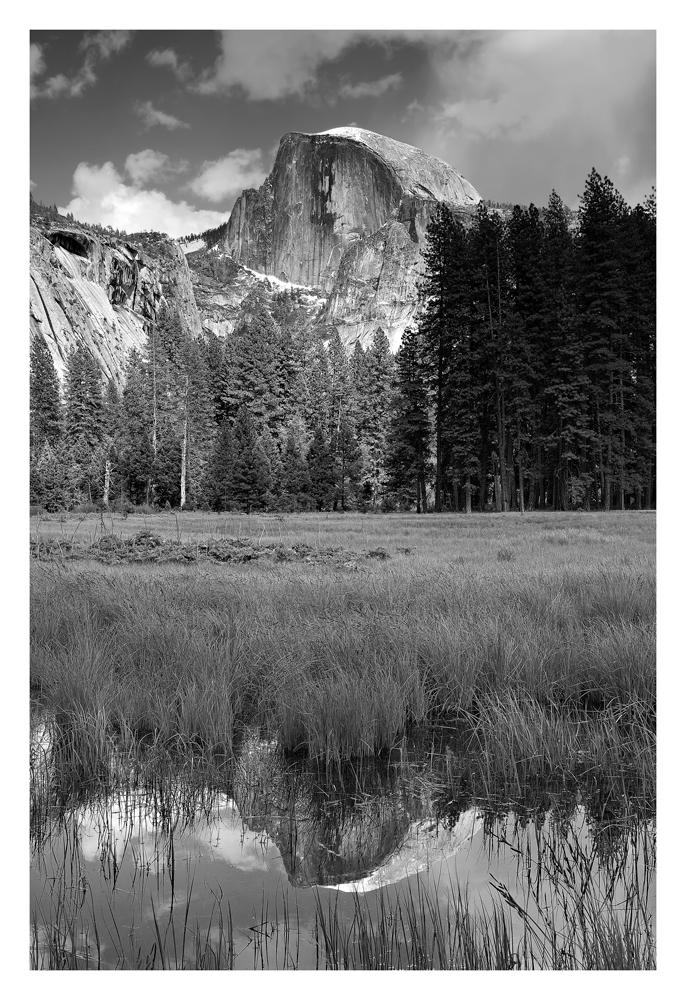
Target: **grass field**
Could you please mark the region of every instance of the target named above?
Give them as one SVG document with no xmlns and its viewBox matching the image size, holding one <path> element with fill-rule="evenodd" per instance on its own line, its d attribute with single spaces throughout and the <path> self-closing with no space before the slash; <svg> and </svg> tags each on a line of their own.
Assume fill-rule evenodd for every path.
<svg viewBox="0 0 686 1000">
<path fill-rule="evenodd" d="M 319 904 L 312 929 L 317 968 L 653 968 L 656 960 L 647 885 L 653 881 L 655 793 L 655 515 L 644 513 L 437 516 L 265 515 L 50 516 L 31 520 L 31 698 L 49 732 L 49 753 L 37 742 L 32 753 L 31 827 L 38 863 L 79 802 L 147 787 L 164 793 L 186 782 L 191 798 L 227 784 L 242 734 L 256 727 L 289 751 L 313 757 L 326 785 L 351 767 L 354 774 L 391 747 L 402 758 L 415 734 L 456 731 L 461 750 L 435 750 L 430 735 L 428 764 L 402 766 L 403 781 L 426 783 L 438 766 L 442 794 L 452 801 L 567 802 L 585 801 L 598 836 L 606 829 L 613 844 L 639 837 L 634 852 L 646 877 L 619 859 L 607 883 L 596 877 L 599 852 L 559 840 L 545 846 L 544 868 L 555 889 L 549 907 L 540 884 L 523 881 L 519 903 L 498 887 L 492 909 L 470 910 L 459 889 L 444 912 L 429 891 L 356 902 L 352 917 L 328 897 Z M 50 905 L 32 929 L 32 967 L 87 968 L 75 942 L 99 933 L 95 912 L 89 917 L 73 893 L 73 851 L 66 850 L 63 876 L 46 883 Z M 177 960 L 177 943 L 160 930 L 151 952 L 117 951 L 117 967 L 234 967 L 231 905 L 225 900 L 202 932 L 191 925 L 186 904 L 180 934 L 197 934 L 197 954 Z M 256 936 L 255 968 L 299 964 Z M 270 912 L 258 921 L 299 937 L 287 915 Z M 523 943 L 509 919 L 528 898 Z M 617 908 L 614 892 L 629 902 Z"/>
<path fill-rule="evenodd" d="M 269 517 L 164 514 L 145 518 L 53 517 L 32 523 L 32 541 L 64 540 L 72 545 L 68 559 L 57 553 L 33 560 L 31 585 L 32 685 L 43 703 L 80 723 L 74 728 L 98 742 L 113 733 L 127 743 L 146 738 L 182 741 L 217 751 L 230 746 L 237 724 L 258 724 L 275 733 L 284 747 L 335 758 L 369 754 L 391 745 L 412 723 L 474 721 L 475 734 L 500 761 L 527 759 L 530 769 L 545 770 L 583 759 L 617 767 L 625 755 L 649 764 L 655 697 L 655 606 L 654 513 L 439 516 L 300 515 Z M 101 564 L 90 559 L 89 549 L 102 535 L 130 538 L 143 530 L 187 547 L 218 539 L 243 538 L 258 552 L 269 545 L 308 546 L 308 551 L 344 549 L 346 561 L 331 564 L 267 559 L 223 566 L 205 558 L 186 563 Z M 389 558 L 369 557 L 381 548 Z"/>
</svg>

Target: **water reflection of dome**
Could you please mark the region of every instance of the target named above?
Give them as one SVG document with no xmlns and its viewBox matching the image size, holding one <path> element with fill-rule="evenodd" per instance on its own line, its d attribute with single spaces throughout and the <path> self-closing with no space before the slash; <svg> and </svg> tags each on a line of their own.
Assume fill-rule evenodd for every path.
<svg viewBox="0 0 686 1000">
<path fill-rule="evenodd" d="M 447 859 L 469 843 L 481 826 L 481 821 L 475 808 L 471 808 L 460 815 L 456 823 L 452 826 L 434 819 L 426 819 L 413 823 L 400 847 L 388 857 L 386 861 L 370 874 L 361 879 L 334 885 L 328 888 L 351 892 L 365 892 L 378 889 L 427 870 L 433 864 Z"/>
<path fill-rule="evenodd" d="M 262 830 L 279 849 L 290 883 L 296 887 L 352 884 L 360 884 L 396 861 L 406 868 L 414 863 L 414 871 L 421 871 L 440 856 L 447 856 L 469 839 L 474 829 L 474 816 L 461 817 L 453 824 L 435 822 L 433 803 L 436 787 L 424 778 L 416 783 L 411 781 L 412 771 L 376 766 L 370 762 L 346 774 L 338 771 L 332 783 L 331 776 L 303 770 L 287 771 L 279 754 L 271 747 L 251 741 L 248 753 L 244 754 L 234 792 L 242 816 L 251 830 Z M 413 849 L 416 855 L 413 862 L 409 854 Z"/>
</svg>

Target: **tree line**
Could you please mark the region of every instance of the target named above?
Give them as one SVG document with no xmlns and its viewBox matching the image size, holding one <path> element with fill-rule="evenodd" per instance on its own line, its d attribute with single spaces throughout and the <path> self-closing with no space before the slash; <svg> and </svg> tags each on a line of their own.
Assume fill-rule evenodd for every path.
<svg viewBox="0 0 686 1000">
<path fill-rule="evenodd" d="M 506 223 L 482 204 L 468 229 L 442 205 L 430 224 L 425 254 L 426 272 L 421 292 L 423 310 L 417 327 L 406 335 L 398 359 L 407 380 L 406 468 L 422 498 L 428 478 L 434 479 L 435 509 L 604 509 L 654 507 L 656 500 L 655 435 L 655 263 L 656 204 L 654 193 L 641 205 L 630 209 L 610 181 L 593 170 L 582 195 L 577 232 L 572 236 L 561 199 L 553 191 L 546 209 L 515 207 Z"/>
<path fill-rule="evenodd" d="M 120 509 L 138 505 L 223 510 L 504 510 L 649 507 L 655 505 L 655 198 L 629 209 L 609 180 L 593 171 L 586 182 L 576 234 L 569 233 L 566 208 L 554 192 L 546 209 L 515 207 L 507 221 L 481 204 L 469 227 L 440 205 L 428 229 L 418 322 L 406 330 L 395 359 L 381 328 L 366 351 L 358 342 L 349 356 L 336 332 L 326 346 L 304 319 L 297 303 L 256 289 L 244 300 L 233 332 L 223 341 L 208 331 L 196 340 L 185 333 L 177 316 L 163 307 L 142 351 L 130 352 L 122 393 L 112 380 L 104 384 L 96 361 L 82 345 L 69 356 L 61 389 L 46 342 L 38 336 L 31 344 L 31 502 L 52 511 L 87 505 Z"/>
</svg>

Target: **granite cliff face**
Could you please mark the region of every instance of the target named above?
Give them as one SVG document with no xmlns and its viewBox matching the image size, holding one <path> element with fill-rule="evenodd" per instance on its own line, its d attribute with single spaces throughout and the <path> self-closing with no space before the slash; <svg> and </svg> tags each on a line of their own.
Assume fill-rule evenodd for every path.
<svg viewBox="0 0 686 1000">
<path fill-rule="evenodd" d="M 30 228 L 30 326 L 32 335 L 41 334 L 50 348 L 58 374 L 63 377 L 67 355 L 79 343 L 85 343 L 99 363 L 104 375 L 122 386 L 125 361 L 130 349 L 143 347 L 148 329 L 165 301 L 178 313 L 189 332 L 197 336 L 201 330 L 201 323 L 193 292 L 189 270 L 182 252 L 175 242 L 159 235 L 142 234 L 124 240 L 99 234 L 78 225 Z"/>
<path fill-rule="evenodd" d="M 233 210 L 222 246 L 237 262 L 285 281 L 320 288 L 330 296 L 320 320 L 324 327 L 337 327 L 345 343 L 351 346 L 358 339 L 366 343 L 379 325 L 387 331 L 393 349 L 397 348 L 403 329 L 416 312 L 416 290 L 422 262 L 421 253 L 428 222 L 438 202 L 443 200 L 468 216 L 482 198 L 469 182 L 452 167 L 416 148 L 362 129 L 345 127 L 318 134 L 290 133 L 282 138 L 272 172 L 259 190 L 244 191 Z"/>
<path fill-rule="evenodd" d="M 185 247 L 159 233 L 140 233 L 123 238 L 66 220 L 37 218 L 31 230 L 31 331 L 45 336 L 59 374 L 63 376 L 67 354 L 78 342 L 85 342 L 107 376 L 121 385 L 128 350 L 144 346 L 146 333 L 165 301 L 178 313 L 188 333 L 197 337 L 205 329 L 223 337 L 232 332 L 244 298 L 259 285 L 268 303 L 284 290 L 297 295 L 303 319 L 326 339 L 337 328 L 347 348 L 357 341 L 368 347 L 378 326 L 385 331 L 394 352 L 418 308 L 417 289 L 423 266 L 422 251 L 429 219 L 441 200 L 468 218 L 481 199 L 473 187 L 452 167 L 414 147 L 362 129 L 345 127 L 318 134 L 290 133 L 282 138 L 272 171 L 260 189 L 243 191 L 226 224 L 216 231 L 212 246 L 200 239 Z"/>
</svg>

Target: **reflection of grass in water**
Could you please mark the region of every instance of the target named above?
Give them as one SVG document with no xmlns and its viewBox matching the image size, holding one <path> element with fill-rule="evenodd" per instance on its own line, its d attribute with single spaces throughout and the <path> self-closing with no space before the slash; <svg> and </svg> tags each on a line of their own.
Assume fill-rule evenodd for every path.
<svg viewBox="0 0 686 1000">
<path fill-rule="evenodd" d="M 238 966 L 297 968 L 302 947 L 303 967 L 364 968 L 416 967 L 431 968 L 600 967 L 651 966 L 653 946 L 647 907 L 655 846 L 647 827 L 626 800 L 588 801 L 584 840 L 578 834 L 578 790 L 558 784 L 543 798 L 532 793 L 514 816 L 509 804 L 478 807 L 484 818 L 485 845 L 495 859 L 505 846 L 517 860 L 517 876 L 505 894 L 470 904 L 465 894 L 451 888 L 447 903 L 429 878 L 353 898 L 346 908 L 333 890 L 319 889 L 315 910 L 303 922 L 302 940 L 292 905 L 263 898 L 248 929 L 236 930 L 229 900 L 215 884 L 211 912 L 198 916 L 192 903 L 194 877 L 189 867 L 185 886 L 173 843 L 217 820 L 229 796 L 251 811 L 250 830 L 265 828 L 273 839 L 272 816 L 288 842 L 299 843 L 299 850 L 315 849 L 318 842 L 338 845 L 345 830 L 349 849 L 373 851 L 382 840 L 376 826 L 393 818 L 398 807 L 407 818 L 435 815 L 440 822 L 457 822 L 470 803 L 464 792 L 459 754 L 445 749 L 427 753 L 422 741 L 373 768 L 370 761 L 331 767 L 303 760 L 299 769 L 268 747 L 248 739 L 235 768 L 226 764 L 224 788 L 206 786 L 207 772 L 189 770 L 175 775 L 169 761 L 166 776 L 148 772 L 149 784 L 81 793 L 84 801 L 75 817 L 73 799 L 53 801 L 59 782 L 39 781 L 33 794 L 43 798 L 41 830 L 33 830 L 34 863 L 44 883 L 32 916 L 32 962 L 34 967 L 223 968 Z M 81 840 L 85 832 L 96 845 L 105 899 L 94 905 Z M 149 878 L 170 886 L 173 903 L 151 900 Z M 614 911 L 608 902 L 610 890 L 629 907 Z M 121 876 L 125 851 L 134 867 L 133 875 Z M 134 892 L 129 912 L 120 893 Z M 50 751 L 40 759 L 50 768 Z M 517 906 L 529 915 L 523 924 Z"/>
<path fill-rule="evenodd" d="M 52 883 L 47 904 L 42 900 L 34 912 L 31 933 L 32 968 L 120 968 L 207 969 L 245 967 L 261 968 L 396 969 L 646 969 L 655 967 L 654 935 L 647 901 L 654 874 L 654 836 L 649 826 L 631 823 L 620 848 L 602 858 L 575 827 L 518 830 L 494 829 L 493 833 L 519 856 L 514 889 L 493 878 L 491 896 L 475 905 L 466 890 L 450 881 L 447 890 L 431 879 L 414 878 L 397 889 L 346 897 L 351 905 L 346 907 L 337 892 L 316 890 L 313 914 L 292 905 L 285 889 L 272 900 L 264 895 L 249 927 L 236 928 L 230 903 L 219 886 L 214 890 L 211 911 L 202 921 L 192 915 L 193 879 L 189 878 L 185 892 L 172 897 L 171 906 L 151 901 L 147 941 L 119 930 L 111 903 L 97 911 L 86 882 L 74 884 L 80 866 L 71 842 L 65 849 L 62 870 Z M 141 916 L 145 887 L 141 889 Z"/>
<path fill-rule="evenodd" d="M 223 528 L 198 514 L 178 519 L 182 539 L 250 535 L 255 542 L 284 541 L 362 550 L 384 547 L 392 556 L 359 573 L 301 565 L 229 567 L 214 566 L 124 568 L 34 564 L 32 575 L 32 687 L 50 714 L 49 738 L 33 745 L 31 827 L 36 846 L 84 786 L 105 793 L 142 784 L 161 789 L 172 774 L 187 779 L 187 788 L 222 782 L 231 766 L 237 736 L 248 723 L 277 737 L 282 748 L 304 750 L 326 770 L 350 768 L 345 758 L 373 757 L 385 747 L 402 754 L 406 732 L 429 721 L 460 727 L 468 742 L 453 751 L 436 751 L 446 809 L 458 812 L 465 797 L 517 799 L 552 783 L 573 796 L 579 786 L 597 787 L 597 816 L 608 802 L 629 798 L 649 812 L 654 805 L 654 571 L 651 515 L 608 515 L 449 518 L 228 518 Z M 161 960 L 232 964 L 227 901 L 204 932 L 181 919 L 195 950 L 191 958 L 172 958 L 176 922 L 165 932 L 158 916 L 159 938 L 144 955 L 126 939 L 114 949 L 121 964 L 160 967 Z M 56 882 L 48 913 L 34 925 L 34 963 L 47 948 L 48 963 L 67 968 L 91 942 L 77 924 L 87 915 L 87 903 L 70 912 Z M 454 925 L 473 948 L 466 961 L 508 964 L 513 956 L 507 921 L 516 912 L 499 896 L 498 909 L 480 916 L 454 906 Z M 392 939 L 415 941 L 419 962 L 433 902 L 415 902 L 387 911 Z M 606 951 L 593 961 L 628 963 L 627 927 L 621 933 L 605 911 L 581 914 Z M 99 530 L 94 519 L 80 524 L 50 522 L 39 529 L 70 541 Z M 636 960 L 650 966 L 650 944 L 638 909 L 631 915 Z M 136 534 L 142 526 L 165 535 L 163 516 L 117 523 L 116 532 Z M 435 963 L 457 960 L 444 936 L 431 954 Z M 419 765 L 403 776 L 417 788 L 432 781 Z M 324 925 L 324 910 L 317 918 L 333 943 L 332 962 L 340 945 L 335 925 Z M 375 945 L 356 917 L 371 950 L 353 960 L 371 961 Z M 500 561 L 496 554 L 505 547 L 515 558 Z M 168 537 L 178 537 L 176 523 L 168 519 Z M 287 930 L 288 912 L 277 926 Z"/>
<path fill-rule="evenodd" d="M 568 749 L 585 724 L 576 717 L 581 710 L 611 710 L 603 725 L 638 706 L 645 716 L 654 706 L 654 578 L 651 517 L 641 516 L 486 517 L 433 519 L 367 518 L 239 519 L 254 536 L 330 546 L 340 544 L 359 549 L 386 548 L 393 556 L 358 573 L 307 565 L 107 567 L 34 564 L 32 575 L 32 685 L 45 704 L 71 717 L 79 754 L 91 765 L 112 733 L 134 752 L 142 736 L 191 751 L 200 747 L 228 754 L 237 725 L 249 723 L 270 729 L 283 746 L 334 759 L 369 754 L 393 745 L 409 726 L 441 718 L 449 724 L 491 714 L 506 715 L 523 735 L 535 704 L 560 727 L 569 720 L 562 744 Z M 602 741 L 592 739 L 553 766 L 576 769 L 582 754 L 591 753 L 589 767 L 604 768 Z M 570 546 L 550 546 L 550 527 L 558 526 Z M 394 532 L 408 530 L 414 545 L 397 547 Z M 211 521 L 190 515 L 185 524 L 196 531 Z M 503 547 L 517 556 L 513 561 L 497 560 Z M 165 520 L 161 515 L 151 526 L 163 532 Z M 630 745 L 632 730 L 624 726 L 622 739 Z M 553 747 L 533 751 L 550 756 Z"/>
</svg>

